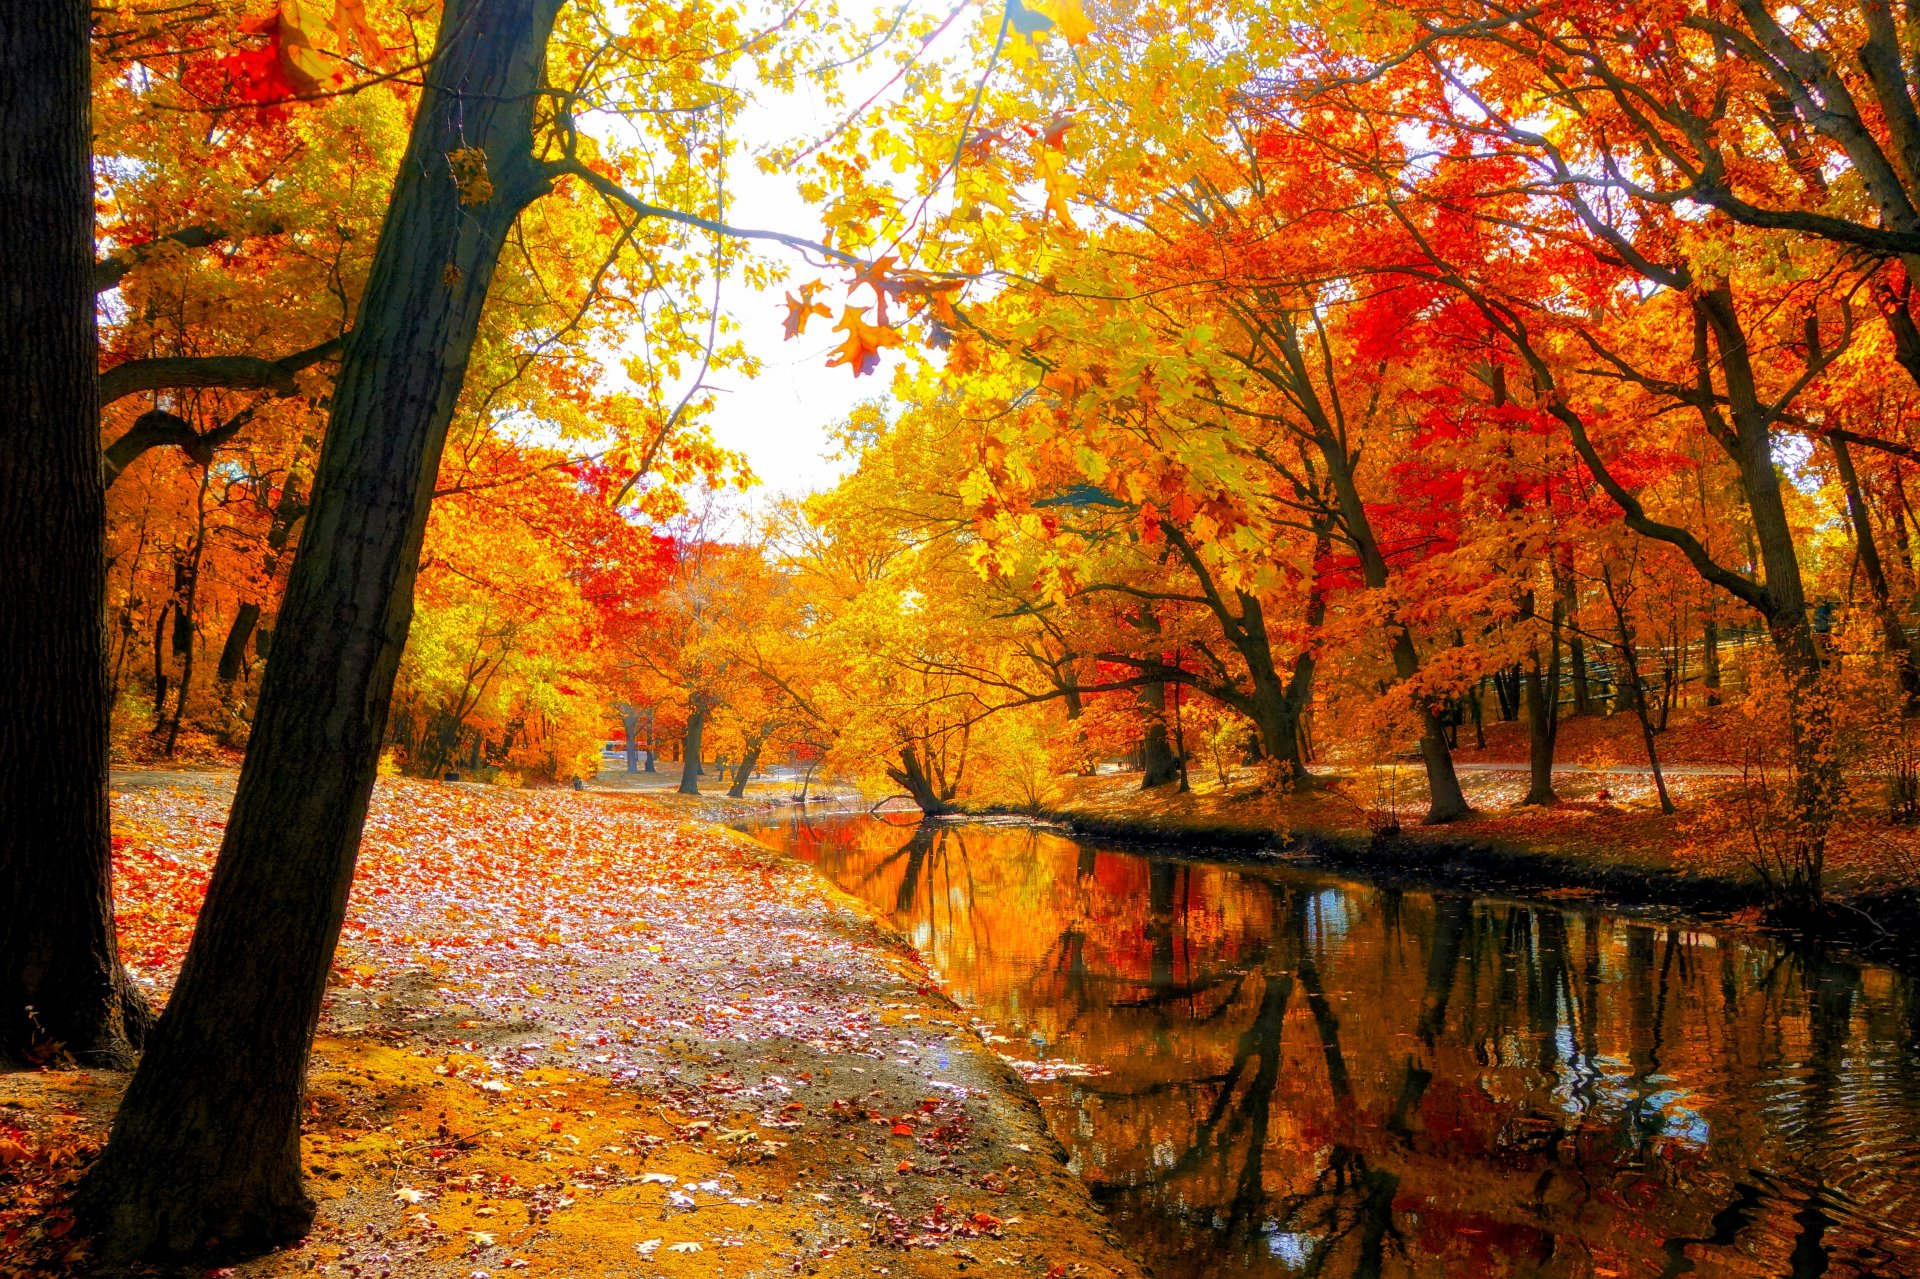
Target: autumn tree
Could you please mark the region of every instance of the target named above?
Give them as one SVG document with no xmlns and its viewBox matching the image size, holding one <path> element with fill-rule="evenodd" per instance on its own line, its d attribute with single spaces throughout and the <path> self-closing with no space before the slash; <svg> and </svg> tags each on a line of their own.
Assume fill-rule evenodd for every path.
<svg viewBox="0 0 1920 1279">
<path fill-rule="evenodd" d="M 112 905 L 107 784 L 107 669 L 104 650 L 103 486 L 97 443 L 96 329 L 93 302 L 93 198 L 89 157 L 88 9 L 63 3 L 7 6 L 0 16 L 0 231 L 10 249 L 0 272 L 0 386 L 16 422 L 0 455 L 0 767 L 0 878 L 9 904 L 0 923 L 0 1054 L 27 1056 L 66 1051 L 87 1062 L 124 1068 L 144 1036 L 148 1009 L 119 964 Z"/>
</svg>

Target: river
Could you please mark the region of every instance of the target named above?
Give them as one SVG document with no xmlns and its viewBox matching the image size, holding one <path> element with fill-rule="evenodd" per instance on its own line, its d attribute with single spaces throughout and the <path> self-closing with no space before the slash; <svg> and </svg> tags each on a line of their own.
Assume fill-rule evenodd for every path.
<svg viewBox="0 0 1920 1279">
<path fill-rule="evenodd" d="M 1920 983 L 1890 971 L 1791 951 L 1758 939 L 1599 912 L 1569 902 L 1504 900 L 1388 888 L 1308 870 L 1162 858 L 1019 825 L 890 822 L 845 816 L 758 823 L 745 828 L 874 906 L 916 945 L 956 998 L 993 1028 L 997 1049 L 1022 1063 L 1060 1141 L 1123 1235 L 1162 1279 L 1221 1275 L 1395 1277 L 1912 1276 L 1920 1279 Z"/>
</svg>

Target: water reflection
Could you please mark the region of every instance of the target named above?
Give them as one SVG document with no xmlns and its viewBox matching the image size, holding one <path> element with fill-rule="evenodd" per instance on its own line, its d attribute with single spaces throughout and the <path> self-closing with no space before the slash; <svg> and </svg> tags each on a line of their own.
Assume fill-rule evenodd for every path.
<svg viewBox="0 0 1920 1279">
<path fill-rule="evenodd" d="M 1241 869 L 1153 860 L 1026 828 L 841 819 L 756 829 L 890 915 L 969 1005 L 1002 1028 L 1010 1056 L 1088 1064 L 1110 1073 L 1035 1085 L 1077 1167 L 1158 1274 L 1308 1276 L 1920 1276 L 1920 990 L 1898 975 L 1682 929 L 1554 907 L 1405 892 L 1282 869 Z"/>
</svg>

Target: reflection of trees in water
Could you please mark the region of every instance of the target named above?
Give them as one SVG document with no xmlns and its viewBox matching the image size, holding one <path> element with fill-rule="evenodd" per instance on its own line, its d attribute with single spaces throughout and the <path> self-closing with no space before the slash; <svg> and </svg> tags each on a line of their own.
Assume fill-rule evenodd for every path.
<svg viewBox="0 0 1920 1279">
<path fill-rule="evenodd" d="M 1054 1089 L 1052 1107 L 1103 1195 L 1131 1209 L 1123 1221 L 1185 1220 L 1143 1242 L 1168 1275 L 1248 1270 L 1333 1276 L 1490 1273 L 1577 1275 L 1626 1260 L 1627 1272 L 1677 1277 L 1736 1247 L 1772 1275 L 1917 1273 L 1856 1193 L 1896 1200 L 1917 1166 L 1891 1139 L 1868 1151 L 1851 1137 L 1869 1115 L 1911 1128 L 1920 1107 L 1920 988 L 1883 980 L 1870 996 L 1852 965 L 1719 942 L 1656 923 L 1612 922 L 1548 907 L 1345 887 L 1275 871 L 1272 878 L 1101 853 L 1047 836 L 936 826 L 868 835 L 856 852 L 819 854 L 834 879 L 933 932 L 934 945 L 1005 963 L 987 919 L 1024 964 L 995 971 L 993 997 L 1072 1026 L 1117 1070 L 1113 1078 Z"/>
<path fill-rule="evenodd" d="M 1285 1035 L 1289 1010 L 1296 1004 L 1307 1012 L 1333 1110 L 1352 1114 L 1355 1100 L 1338 1018 L 1321 977 L 1311 936 L 1315 894 L 1272 882 L 1274 928 L 1267 949 L 1252 973 L 1214 978 L 1217 986 L 1253 978 L 1259 993 L 1224 1072 L 1158 1084 L 1134 1095 L 1089 1088 L 1110 1106 L 1157 1099 L 1181 1090 L 1205 1099 L 1182 1151 L 1157 1167 L 1106 1187 L 1108 1198 L 1186 1199 L 1196 1177 L 1220 1188 L 1217 1194 L 1193 1196 L 1214 1210 L 1205 1237 L 1208 1249 L 1244 1265 L 1271 1251 L 1276 1238 L 1305 1239 L 1291 1268 L 1305 1274 L 1380 1275 L 1390 1247 L 1405 1251 L 1393 1217 L 1400 1176 L 1372 1164 L 1365 1150 L 1339 1133 L 1324 1151 L 1306 1189 L 1277 1196 L 1270 1193 L 1267 1160 L 1277 1147 L 1271 1133 L 1287 1061 Z M 1410 1056 L 1389 1128 L 1403 1128 L 1431 1076 Z M 1440 973 L 1429 1006 L 1444 1013 L 1451 972 Z M 1212 1016 L 1239 1005 L 1232 996 L 1216 1005 Z M 1147 1009 L 1160 1005 L 1139 1000 L 1132 1006 Z"/>
<path fill-rule="evenodd" d="M 1383 1095 L 1373 1103 L 1356 1094 L 1356 1067 L 1326 980 L 1312 919 L 1316 894 L 1275 884 L 1274 925 L 1251 1007 L 1233 1004 L 1245 1021 L 1226 1071 L 1155 1083 L 1139 1093 L 1089 1089 L 1120 1130 L 1153 1131 L 1153 1120 L 1123 1117 L 1128 1106 L 1150 1107 L 1164 1127 L 1167 1097 L 1186 1090 L 1202 1102 L 1174 1157 L 1114 1178 L 1105 1193 L 1138 1208 L 1208 1204 L 1212 1218 L 1197 1235 L 1221 1266 L 1257 1267 L 1279 1252 L 1293 1273 L 1370 1276 L 1397 1262 L 1418 1269 L 1409 1241 L 1419 1236 L 1394 1211 L 1407 1169 L 1452 1160 L 1462 1204 L 1510 1184 L 1504 1262 L 1540 1274 L 1583 1274 L 1620 1229 L 1678 1228 L 1653 1257 L 1664 1276 L 1691 1273 L 1702 1250 L 1732 1247 L 1767 1209 L 1788 1219 L 1772 1227 L 1792 1239 L 1780 1274 L 1805 1279 L 1830 1272 L 1834 1193 L 1818 1166 L 1841 1119 L 1836 1084 L 1850 1044 L 1860 976 L 1853 966 L 1808 959 L 1793 983 L 1779 964 L 1760 964 L 1749 977 L 1726 952 L 1703 951 L 1680 929 L 1625 925 L 1618 970 L 1605 972 L 1598 922 L 1530 906 L 1481 906 L 1461 897 L 1434 899 L 1410 1052 L 1383 1052 L 1379 1020 L 1404 1021 L 1400 1006 L 1369 1007 L 1364 1071 Z M 1624 1212 L 1623 1192 L 1645 1184 L 1647 1168 L 1703 1165 L 1705 1130 L 1693 1132 L 1670 1072 L 1680 991 L 1690 988 L 1712 1009 L 1717 979 L 1720 1008 L 1738 1026 L 1754 1027 L 1754 1009 L 1775 1005 L 1758 1036 L 1779 1039 L 1779 1001 L 1795 995 L 1806 1025 L 1805 1075 L 1794 1132 L 1783 1145 L 1799 1190 L 1762 1192 L 1749 1177 L 1731 1177 L 1724 1198 L 1696 1195 L 1683 1181 L 1666 1189 L 1655 1216 Z M 1461 1052 L 1487 1070 L 1529 1072 L 1541 1085 L 1464 1117 L 1482 1132 L 1423 1135 L 1422 1104 L 1438 1074 L 1458 1073 Z M 1300 1109 L 1303 1087 L 1316 1090 L 1329 1133 L 1317 1148 L 1272 1139 L 1277 1110 Z M 1752 1105 L 1760 1077 L 1780 1056 L 1736 1051 L 1730 1103 Z M 1626 1060 L 1603 1053 L 1602 990 L 1610 981 L 1624 989 L 1612 1037 Z M 1392 940 L 1409 921 L 1382 913 L 1365 924 Z M 1305 1156 L 1315 1169 L 1303 1189 L 1292 1167 L 1269 1168 L 1273 1158 L 1296 1166 Z M 1897 1273 L 1862 1256 L 1848 1274 Z M 1300 1038 L 1290 1059 L 1285 1039 L 1291 1006 Z M 1730 1161 L 1756 1155 L 1735 1143 Z"/>
</svg>

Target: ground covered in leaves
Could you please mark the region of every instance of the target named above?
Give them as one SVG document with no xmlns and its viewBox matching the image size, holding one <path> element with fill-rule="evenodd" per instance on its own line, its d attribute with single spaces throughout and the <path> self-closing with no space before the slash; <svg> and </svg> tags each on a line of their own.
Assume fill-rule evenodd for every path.
<svg viewBox="0 0 1920 1279">
<path fill-rule="evenodd" d="M 1766 851 L 1754 838 L 1770 819 L 1767 796 L 1715 747 L 1729 731 L 1711 716 L 1697 715 L 1680 724 L 1687 747 L 1665 777 L 1676 812 L 1661 813 L 1652 775 L 1625 747 L 1629 716 L 1573 721 L 1582 750 L 1553 779 L 1559 802 L 1548 806 L 1522 806 L 1528 789 L 1524 739 L 1513 724 L 1488 725 L 1489 749 L 1457 751 L 1463 792 L 1475 811 L 1471 817 L 1436 828 L 1419 825 L 1429 800 L 1423 769 L 1416 760 L 1381 764 L 1339 762 L 1318 766 L 1322 786 L 1283 795 L 1265 789 L 1253 768 L 1235 768 L 1223 779 L 1210 769 L 1192 768 L 1189 793 L 1170 785 L 1142 791 L 1138 772 L 1064 778 L 1046 807 L 1048 815 L 1112 834 L 1173 837 L 1203 846 L 1209 840 L 1270 843 L 1317 836 L 1364 846 L 1388 830 L 1399 854 L 1478 846 L 1539 864 L 1531 888 L 1574 890 L 1566 872 L 1614 872 L 1652 882 L 1709 881 L 1757 892 Z M 1840 899 L 1914 884 L 1920 868 L 1920 828 L 1889 821 L 1883 778 L 1861 771 L 1850 775 L 1841 815 L 1827 841 L 1828 890 Z M 1782 780 L 1776 770 L 1769 779 L 1777 791 Z"/>
<path fill-rule="evenodd" d="M 907 947 L 807 870 L 730 831 L 686 818 L 645 798 L 389 781 L 378 789 L 310 1081 L 304 1155 L 320 1213 L 312 1236 L 294 1248 L 217 1272 L 237 1276 L 555 1276 L 999 1275 L 1097 1279 L 1138 1273 L 1061 1159 L 1036 1107 Z M 125 1077 L 49 1066 L 0 1077 L 0 1275 L 86 1273 L 85 1252 L 63 1201 L 102 1140 Z M 220 836 L 232 775 L 129 775 L 117 793 L 116 865 L 125 957 L 139 980 L 161 999 L 180 961 Z"/>
</svg>

